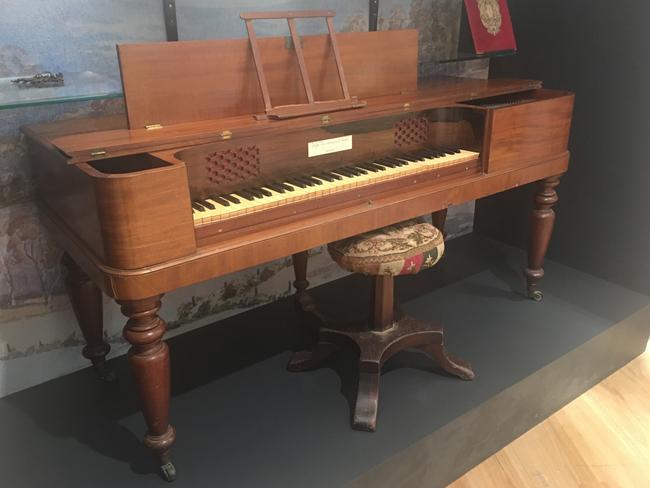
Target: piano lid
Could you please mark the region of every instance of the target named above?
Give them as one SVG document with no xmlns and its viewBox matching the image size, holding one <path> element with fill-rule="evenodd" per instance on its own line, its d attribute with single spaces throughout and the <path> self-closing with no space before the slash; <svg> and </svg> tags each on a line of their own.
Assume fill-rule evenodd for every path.
<svg viewBox="0 0 650 488">
<path fill-rule="evenodd" d="M 97 159 L 178 148 L 261 134 L 281 134 L 296 130 L 322 126 L 321 114 L 286 120 L 255 120 L 251 114 L 218 119 L 181 123 L 150 130 L 144 129 L 127 129 L 125 118 L 110 117 L 110 123 L 92 122 L 96 130 L 88 132 L 78 121 L 65 128 L 53 129 L 62 122 L 30 126 L 25 129 L 42 141 L 55 146 L 68 157 L 71 164 Z M 465 101 L 541 88 L 542 82 L 523 79 L 502 79 L 488 80 L 444 77 L 425 80 L 421 83 L 421 88 L 408 93 L 367 98 L 367 106 L 359 109 L 328 114 L 331 125 L 403 113 L 405 104 L 413 111 L 449 106 Z M 98 150 L 104 153 L 97 155 Z"/>
</svg>

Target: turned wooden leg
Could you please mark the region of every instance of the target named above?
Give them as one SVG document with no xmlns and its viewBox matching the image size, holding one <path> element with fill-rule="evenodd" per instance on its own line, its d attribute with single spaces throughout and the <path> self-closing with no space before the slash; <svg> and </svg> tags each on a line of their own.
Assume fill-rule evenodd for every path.
<svg viewBox="0 0 650 488">
<path fill-rule="evenodd" d="M 543 264 L 553 230 L 555 219 L 555 213 L 552 207 L 559 200 L 555 189 L 559 184 L 561 176 L 553 176 L 540 181 L 534 199 L 534 203 L 530 219 L 528 254 L 528 265 L 524 272 L 527 282 L 527 289 L 528 297 L 536 301 L 542 301 L 543 293 L 537 289 L 537 285 L 544 275 Z"/>
<path fill-rule="evenodd" d="M 445 226 L 448 210 L 449 209 L 445 208 L 433 213 L 432 214 L 432 222 L 433 226 L 440 230 L 446 236 L 445 230 Z"/>
<path fill-rule="evenodd" d="M 308 251 L 304 251 L 292 255 L 292 258 L 294 270 L 295 280 L 293 284 L 296 290 L 295 297 L 296 304 L 301 311 L 305 311 L 305 307 L 309 307 L 310 303 L 306 290 L 310 286 L 307 277 Z"/>
<path fill-rule="evenodd" d="M 163 475 L 168 482 L 175 478 L 175 470 L 170 458 L 170 449 L 175 439 L 175 430 L 169 423 L 170 383 L 170 363 L 168 346 L 162 339 L 166 329 L 166 324 L 157 314 L 161 305 L 160 296 L 134 301 L 118 301 L 124 315 L 129 318 L 123 331 L 124 337 L 132 346 L 128 354 L 128 361 L 135 380 L 141 407 L 148 429 L 143 443 L 153 452 L 160 464 Z"/>
<path fill-rule="evenodd" d="M 111 382 L 116 381 L 116 374 L 107 366 L 106 357 L 110 350 L 109 344 L 103 338 L 103 307 L 101 290 L 67 253 L 63 256 L 62 263 L 67 270 L 66 287 L 73 309 L 86 343 L 82 351 L 83 356 L 91 361 L 98 378 L 104 381 Z"/>
<path fill-rule="evenodd" d="M 304 322 L 300 328 L 300 336 L 297 350 L 292 355 L 287 365 L 287 369 L 292 372 L 298 372 L 316 368 L 331 355 L 338 350 L 333 344 L 325 343 L 318 343 L 316 340 L 316 333 L 309 330 Z M 295 277 L 294 286 L 296 290 L 295 297 L 296 306 L 299 312 L 308 313 L 313 315 L 323 322 L 324 318 L 318 311 L 315 304 L 307 291 L 309 284 L 307 277 L 308 251 L 303 251 L 292 256 Z"/>
</svg>

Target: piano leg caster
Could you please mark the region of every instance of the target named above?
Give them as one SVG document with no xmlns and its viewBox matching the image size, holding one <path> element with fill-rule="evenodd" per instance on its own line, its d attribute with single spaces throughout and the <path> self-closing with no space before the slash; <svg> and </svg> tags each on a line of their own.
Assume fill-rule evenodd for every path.
<svg viewBox="0 0 650 488">
<path fill-rule="evenodd" d="M 96 376 L 99 380 L 108 383 L 116 383 L 118 379 L 117 375 L 114 369 L 105 362 L 100 362 L 102 363 L 94 364 L 93 366 Z"/>
<path fill-rule="evenodd" d="M 531 292 L 529 292 L 529 298 L 536 302 L 541 302 L 543 299 L 543 292 L 542 292 L 539 290 L 535 290 Z"/>
<path fill-rule="evenodd" d="M 171 482 L 175 480 L 176 478 L 176 470 L 172 462 L 167 462 L 160 467 L 162 476 L 167 482 Z"/>
</svg>

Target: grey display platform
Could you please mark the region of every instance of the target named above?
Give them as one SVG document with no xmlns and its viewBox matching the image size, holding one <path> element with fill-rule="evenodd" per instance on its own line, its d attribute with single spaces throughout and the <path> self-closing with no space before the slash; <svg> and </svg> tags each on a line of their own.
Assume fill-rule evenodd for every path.
<svg viewBox="0 0 650 488">
<path fill-rule="evenodd" d="M 291 300 L 277 302 L 170 340 L 173 365 L 172 420 L 179 434 L 172 454 L 179 474 L 174 487 L 431 488 L 444 486 L 643 351 L 650 332 L 650 298 L 550 261 L 546 264 L 545 301 L 538 304 L 524 298 L 521 271 L 525 256 L 520 251 L 472 235 L 450 242 L 445 260 L 432 270 L 396 281 L 398 297 L 407 313 L 444 322 L 449 350 L 471 362 L 478 376 L 474 382 L 464 382 L 440 373 L 436 365 L 418 353 L 404 352 L 387 363 L 382 378 L 377 433 L 351 431 L 349 409 L 355 393 L 355 358 L 343 355 L 333 359 L 328 367 L 308 373 L 287 373 L 284 368 L 298 327 Z M 2 485 L 11 488 L 54 486 L 77 487 L 165 487 L 140 440 L 144 430 L 124 358 L 113 361 L 122 380 L 116 386 L 98 383 L 89 369 L 61 378 L 0 400 L 0 461 Z M 354 275 L 313 290 L 316 300 L 346 321 L 367 312 L 370 282 Z"/>
</svg>

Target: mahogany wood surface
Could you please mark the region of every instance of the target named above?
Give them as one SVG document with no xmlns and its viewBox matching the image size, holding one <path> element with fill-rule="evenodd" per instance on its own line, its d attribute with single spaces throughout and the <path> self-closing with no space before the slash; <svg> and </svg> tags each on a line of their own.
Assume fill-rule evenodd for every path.
<svg viewBox="0 0 650 488">
<path fill-rule="evenodd" d="M 264 113 L 265 106 L 261 95 L 253 56 L 248 39 L 225 39 L 221 40 L 189 41 L 118 45 L 118 51 L 128 115 L 129 125 L 133 130 L 154 124 L 168 125 L 218 119 L 246 114 Z M 418 35 L 416 30 L 393 30 L 378 32 L 361 32 L 339 33 L 338 38 L 342 64 L 345 70 L 349 93 L 361 98 L 381 96 L 415 90 L 417 86 L 417 67 Z M 264 78 L 268 86 L 269 102 L 274 106 L 306 103 L 307 99 L 300 77 L 296 57 L 292 49 L 286 49 L 284 37 L 258 37 L 260 63 L 264 62 Z M 302 36 L 302 50 L 315 100 L 330 100 L 343 98 L 336 61 L 332 54 L 328 35 Z"/>
<path fill-rule="evenodd" d="M 357 395 L 352 424 L 353 429 L 368 431 L 375 431 L 379 402 L 379 386 L 382 366 L 389 359 L 402 350 L 416 348 L 435 359 L 444 370 L 450 374 L 466 380 L 474 380 L 474 372 L 469 364 L 450 355 L 445 348 L 443 327 L 438 324 L 421 321 L 409 316 L 401 316 L 395 321 L 394 314 L 394 276 L 374 276 L 372 313 L 369 321 L 350 325 L 334 324 L 315 308 L 312 312 L 322 323 L 318 336 L 318 341 L 310 349 L 294 353 L 288 366 L 289 371 L 298 372 L 317 368 L 333 354 L 341 350 L 351 350 L 359 355 L 359 373 Z"/>
<path fill-rule="evenodd" d="M 569 154 L 565 152 L 558 157 L 523 168 L 488 174 L 477 174 L 440 185 L 425 183 L 414 185 L 406 191 L 396 190 L 368 201 L 355 203 L 334 209 L 324 209 L 274 222 L 272 226 L 260 226 L 242 234 L 235 234 L 229 239 L 208 238 L 198 240 L 196 253 L 137 270 L 125 270 L 108 266 L 88 249 L 85 243 L 74 233 L 64 221 L 46 207 L 43 208 L 44 222 L 66 249 L 108 295 L 118 299 L 142 299 L 240 270 L 360 233 L 496 193 L 565 172 L 568 167 Z"/>
<path fill-rule="evenodd" d="M 448 210 L 449 209 L 445 208 L 432 213 L 432 224 L 445 235 L 445 227 L 447 216 Z"/>
<path fill-rule="evenodd" d="M 70 298 L 75 316 L 78 322 L 86 343 L 82 351 L 83 356 L 91 361 L 98 377 L 105 381 L 112 382 L 116 380 L 115 373 L 107 366 L 106 357 L 110 350 L 110 345 L 104 340 L 103 325 L 103 300 L 101 290 L 91 279 L 72 259 L 68 254 L 64 254 L 62 263 L 67 270 L 66 283 L 66 289 Z"/>
<path fill-rule="evenodd" d="M 536 287 L 544 275 L 543 263 L 551 238 L 555 221 L 555 214 L 553 207 L 558 201 L 556 189 L 560 182 L 560 176 L 551 176 L 540 181 L 534 199 L 534 203 L 530 218 L 528 257 L 528 265 L 524 271 L 527 281 L 528 296 L 539 302 L 543 297 L 543 293 Z"/>
<path fill-rule="evenodd" d="M 541 90 L 541 82 L 526 80 L 468 80 L 444 78 L 417 85 L 417 30 L 340 34 L 340 51 L 350 92 L 364 98 L 368 105 L 357 109 L 283 120 L 258 120 L 253 116 L 264 109 L 247 40 L 197 41 L 119 46 L 130 129 L 123 116 L 42 124 L 25 128 L 35 169 L 43 221 L 66 252 L 71 274 L 71 295 L 88 344 L 87 356 L 100 363 L 104 352 L 96 289 L 88 279 L 117 301 L 128 319 L 123 335 L 132 346 L 128 356 L 148 429 L 144 442 L 156 456 L 167 480 L 176 476 L 169 452 L 176 433 L 169 423 L 169 351 L 162 339 L 166 323 L 157 315 L 163 293 L 293 254 L 296 271 L 296 302 L 301 310 L 317 312 L 307 293 L 307 249 L 428 213 L 441 220 L 445 208 L 541 180 L 531 220 L 531 241 L 526 276 L 534 299 L 552 229 L 558 176 L 568 169 L 567 142 L 573 99 L 569 93 Z M 336 198 L 297 209 L 294 214 L 263 213 L 229 227 L 194 227 L 191 206 L 200 184 L 206 145 L 213 151 L 249 143 L 265 148 L 258 165 L 271 176 L 291 166 L 334 162 L 334 157 L 311 161 L 301 153 L 311 136 L 353 129 L 359 148 L 338 157 L 364 157 L 375 144 L 377 154 L 392 154 L 409 134 L 417 132 L 418 144 L 460 144 L 482 155 L 467 171 L 449 171 L 361 191 L 353 198 Z M 418 347 L 434 357 L 452 374 L 469 376 L 468 370 L 444 352 L 441 329 L 404 319 L 393 338 L 391 331 L 377 332 L 388 340 L 363 348 L 360 363 L 363 412 L 360 423 L 371 428 L 381 362 L 402 347 Z M 285 38 L 258 39 L 268 76 L 269 96 L 274 105 L 307 102 L 293 51 L 284 47 Z M 343 96 L 327 36 L 304 36 L 302 50 L 315 102 Z M 293 355 L 290 370 L 316 362 L 336 350 L 343 335 L 332 333 L 310 355 Z M 391 323 L 390 283 L 378 285 L 374 316 L 380 329 Z M 374 132 L 373 125 L 387 118 L 402 123 L 392 144 L 389 127 Z M 485 99 L 504 95 L 519 97 L 519 104 L 491 107 Z M 403 118 L 421 118 L 427 111 L 427 121 L 413 122 Z M 158 129 L 144 129 L 148 124 L 162 124 Z"/>
<path fill-rule="evenodd" d="M 193 253 L 196 248 L 191 211 L 184 205 L 178 205 L 178 201 L 188 201 L 190 197 L 186 177 L 184 164 L 173 164 L 122 173 L 107 173 L 95 168 L 92 164 L 83 163 L 77 167 L 93 178 L 97 210 L 103 239 L 106 263 L 114 267 L 126 269 L 136 269 Z"/>
<path fill-rule="evenodd" d="M 568 144 L 574 101 L 574 94 L 547 90 L 538 90 L 532 93 L 536 101 L 507 106 L 489 111 L 488 128 L 486 132 L 490 139 L 485 148 L 487 171 L 495 171 L 515 166 L 525 165 L 528 161 L 541 159 L 565 150 Z"/>
<path fill-rule="evenodd" d="M 373 294 L 373 308 L 371 317 L 372 325 L 372 330 L 380 332 L 386 331 L 392 327 L 394 323 L 394 280 L 392 276 L 384 275 L 380 276 L 376 276 L 375 279 Z"/>
<path fill-rule="evenodd" d="M 255 120 L 252 112 L 247 115 L 228 116 L 196 122 L 178 123 L 153 130 L 141 128 L 128 129 L 114 117 L 103 123 L 92 120 L 94 124 L 106 126 L 111 122 L 114 127 L 89 132 L 76 130 L 80 123 L 68 124 L 60 122 L 31 126 L 26 130 L 34 139 L 47 141 L 69 157 L 69 164 L 130 154 L 144 153 L 222 141 L 224 131 L 230 131 L 230 141 L 241 137 L 288 134 L 296 130 L 321 127 L 323 123 L 321 115 L 315 115 L 285 120 Z M 344 111 L 328 116 L 330 125 L 370 119 L 412 111 L 416 112 L 438 107 L 452 106 L 458 103 L 498 95 L 540 88 L 541 82 L 531 80 L 509 79 L 482 80 L 444 77 L 430 80 L 421 84 L 420 89 L 398 94 L 363 97 L 368 102 L 365 107 L 352 111 Z M 91 156 L 98 148 L 107 151 L 105 155 Z M 51 125 L 60 125 L 56 129 Z"/>
<path fill-rule="evenodd" d="M 168 345 L 162 340 L 167 325 L 157 314 L 161 304 L 161 295 L 141 300 L 131 301 L 118 301 L 124 315 L 129 318 L 123 332 L 124 337 L 131 345 L 128 355 L 128 361 L 134 377 L 142 411 L 148 429 L 143 442 L 155 455 L 162 469 L 164 475 L 170 482 L 175 476 L 175 470 L 170 458 L 170 450 L 175 438 L 175 430 L 169 423 L 170 381 L 170 366 Z"/>
</svg>

